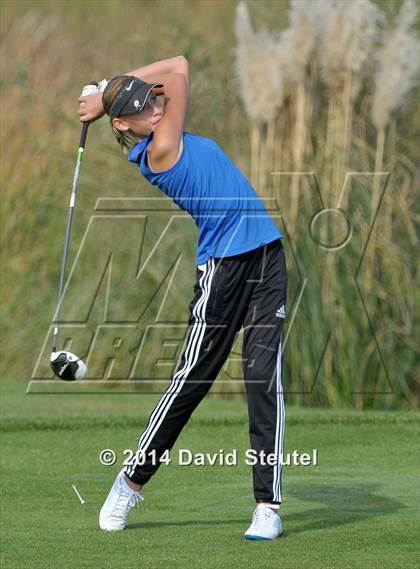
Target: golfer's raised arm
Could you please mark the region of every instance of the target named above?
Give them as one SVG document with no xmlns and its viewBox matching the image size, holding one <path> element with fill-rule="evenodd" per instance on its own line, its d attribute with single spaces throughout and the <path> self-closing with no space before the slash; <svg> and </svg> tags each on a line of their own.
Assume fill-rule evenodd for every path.
<svg viewBox="0 0 420 569">
<path fill-rule="evenodd" d="M 185 57 L 181 55 L 169 59 L 161 60 L 132 71 L 125 73 L 125 75 L 132 75 L 141 79 L 149 83 L 162 83 L 167 87 L 168 80 L 167 77 L 174 74 L 178 74 L 183 76 L 186 84 L 187 94 L 187 98 L 189 95 L 189 66 Z M 104 115 L 104 111 L 102 101 L 102 93 L 88 96 L 80 96 L 78 100 L 79 104 L 78 114 L 81 122 L 92 121 L 96 120 Z M 166 94 L 165 89 L 161 89 L 155 88 L 155 94 Z"/>
<path fill-rule="evenodd" d="M 150 153 L 153 163 L 161 168 L 172 164 L 173 160 L 177 157 L 180 147 L 180 143 L 182 139 L 188 110 L 188 85 L 184 74 L 176 73 L 161 76 L 157 75 L 152 77 L 152 82 L 159 82 L 165 86 L 154 88 L 155 94 L 164 94 L 164 111 L 163 116 L 155 128 L 153 139 L 149 146 L 148 152 Z"/>
<path fill-rule="evenodd" d="M 133 75 L 149 83 L 156 83 L 156 76 L 158 76 L 175 73 L 179 73 L 185 76 L 187 82 L 188 96 L 189 94 L 189 65 L 187 60 L 184 56 L 180 55 L 175 57 L 158 61 L 135 70 L 126 73 L 126 75 Z"/>
</svg>

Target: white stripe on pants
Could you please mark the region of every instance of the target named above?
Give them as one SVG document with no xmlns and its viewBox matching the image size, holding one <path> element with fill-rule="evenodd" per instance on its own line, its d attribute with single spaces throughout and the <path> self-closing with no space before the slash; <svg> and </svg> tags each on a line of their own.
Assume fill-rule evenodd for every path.
<svg viewBox="0 0 420 569">
<path fill-rule="evenodd" d="M 284 434 L 285 412 L 281 377 L 282 371 L 282 364 L 281 360 L 282 356 L 282 343 L 280 339 L 277 357 L 276 378 L 277 413 L 276 425 L 275 454 L 277 458 L 277 464 L 274 465 L 273 478 L 273 502 L 281 502 L 281 496 L 280 481 L 282 464 L 281 463 L 284 445 Z"/>
<path fill-rule="evenodd" d="M 215 264 L 213 258 L 210 258 L 206 264 L 198 267 L 203 269 L 203 274 L 200 280 L 200 287 L 203 291 L 203 295 L 194 307 L 193 312 L 195 321 L 190 333 L 184 353 L 185 360 L 183 368 L 175 373 L 170 385 L 151 415 L 147 427 L 139 441 L 138 451 L 142 453 L 146 452 L 156 432 L 161 425 L 169 409 L 175 398 L 182 388 L 189 373 L 196 363 L 206 328 L 205 313 L 215 269 Z M 125 471 L 128 477 L 134 473 L 136 464 L 135 458 L 131 465 L 128 465 Z"/>
</svg>

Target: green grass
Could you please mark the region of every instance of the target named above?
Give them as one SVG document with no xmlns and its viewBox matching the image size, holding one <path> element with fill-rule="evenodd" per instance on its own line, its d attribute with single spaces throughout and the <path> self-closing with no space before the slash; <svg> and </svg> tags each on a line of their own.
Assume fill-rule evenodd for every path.
<svg viewBox="0 0 420 569">
<path fill-rule="evenodd" d="M 164 464 L 144 491 L 145 502 L 130 514 L 128 526 L 124 532 L 109 534 L 98 529 L 98 512 L 123 459 L 122 450 L 135 447 L 136 441 L 156 397 L 134 396 L 25 396 L 23 383 L 6 383 L 2 384 L 3 430 L 1 439 L 2 525 L 2 567 L 9 569 L 114 569 L 124 567 L 159 569 L 189 567 L 222 568 L 226 567 L 345 568 L 392 568 L 415 567 L 418 558 L 419 456 L 412 450 L 418 433 L 418 414 L 287 409 L 286 451 L 318 449 L 319 465 L 314 467 L 285 467 L 283 477 L 284 499 L 281 512 L 285 528 L 284 536 L 272 543 L 246 542 L 242 536 L 253 510 L 251 470 L 241 458 L 248 445 L 245 404 L 206 398 L 182 433 L 171 456 L 176 457 L 178 447 L 198 452 L 238 449 L 239 466 L 190 467 Z M 98 461 L 98 452 L 105 447 L 113 448 L 120 458 L 114 467 L 104 467 Z M 72 488 L 73 483 L 87 502 L 82 506 Z"/>
</svg>

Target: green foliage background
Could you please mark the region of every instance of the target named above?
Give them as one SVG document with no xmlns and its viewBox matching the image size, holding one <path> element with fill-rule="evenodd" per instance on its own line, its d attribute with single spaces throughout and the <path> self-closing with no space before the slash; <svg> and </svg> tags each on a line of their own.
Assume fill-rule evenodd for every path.
<svg viewBox="0 0 420 569">
<path fill-rule="evenodd" d="M 163 58 L 183 54 L 189 60 L 191 75 L 190 106 L 186 130 L 215 139 L 246 175 L 249 168 L 249 128 L 234 75 L 234 25 L 236 1 L 141 1 L 3 2 L 1 9 L 1 82 L 0 86 L 2 139 L 2 303 L 3 351 L 0 372 L 2 378 L 28 382 L 41 351 L 54 312 L 69 194 L 80 130 L 77 114 L 77 100 L 81 87 L 92 79 L 108 78 Z M 315 390 L 311 384 L 300 385 L 299 371 L 312 347 L 300 344 L 299 328 L 291 334 L 284 369 L 285 387 L 295 404 L 347 406 L 354 404 L 351 388 L 361 387 L 370 393 L 358 406 L 414 408 L 418 403 L 418 385 L 415 380 L 415 330 L 409 318 L 391 312 L 394 300 L 385 285 L 380 300 L 388 317 L 402 320 L 397 343 L 393 340 L 384 349 L 392 385 L 391 392 L 386 379 L 376 377 L 378 369 L 366 367 L 363 386 L 350 386 L 352 367 L 358 357 L 349 346 L 338 346 L 349 360 L 348 377 L 337 383 L 333 365 L 326 369 L 323 381 Z M 125 159 L 114 141 L 105 118 L 91 126 L 81 177 L 69 259 L 74 259 L 98 197 L 121 198 L 160 196 Z M 184 256 L 169 301 L 168 321 L 186 322 L 189 299 L 193 292 L 195 243 L 197 235 L 193 226 L 186 223 L 171 234 L 173 245 L 160 260 L 162 266 L 145 278 L 151 290 L 155 290 L 164 266 L 171 266 L 181 243 Z M 85 284 L 96 277 L 102 245 L 113 231 L 105 228 L 84 259 L 68 301 L 67 319 L 71 319 L 73 308 L 89 297 Z M 417 148 L 415 116 L 416 104 L 414 91 L 402 112 L 398 127 L 397 150 L 403 159 L 414 162 Z M 249 1 L 254 27 L 281 31 L 287 24 L 287 2 Z M 290 299 L 295 296 L 299 281 L 299 272 L 289 254 Z M 139 299 L 134 290 L 123 290 L 118 300 L 123 305 L 136 309 Z M 410 266 L 417 252 L 411 240 L 397 244 Z M 306 306 L 308 322 L 316 336 L 316 294 L 314 290 L 313 303 Z M 381 9 L 392 19 L 401 2 L 380 2 Z M 145 243 L 146 254 L 160 234 L 157 221 Z M 127 258 L 119 260 L 121 273 L 132 261 L 127 242 Z M 301 265 L 310 267 L 314 252 L 307 251 Z M 354 299 L 344 298 L 345 310 L 351 314 Z M 232 396 L 232 390 L 221 386 L 227 398 Z M 156 316 L 157 307 L 151 305 L 151 317 Z M 412 295 L 407 287 L 401 294 Z M 241 397 L 242 387 L 235 389 Z M 147 297 L 149 289 L 141 291 Z"/>
</svg>

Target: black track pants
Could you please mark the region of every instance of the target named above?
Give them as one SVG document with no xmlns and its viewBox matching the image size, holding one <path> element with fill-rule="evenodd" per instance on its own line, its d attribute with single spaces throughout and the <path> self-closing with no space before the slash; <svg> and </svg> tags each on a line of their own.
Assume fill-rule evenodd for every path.
<svg viewBox="0 0 420 569">
<path fill-rule="evenodd" d="M 282 336 L 287 294 L 287 271 L 281 238 L 257 249 L 231 257 L 211 258 L 204 264 L 197 267 L 195 293 L 190 303 L 189 326 L 181 359 L 170 385 L 152 412 L 145 430 L 139 440 L 139 449 L 143 464 L 139 464 L 134 460 L 124 469 L 127 475 L 134 483 L 145 484 L 160 466 L 159 457 L 167 450 L 172 448 L 178 436 L 194 410 L 209 390 L 230 352 L 237 332 L 244 327 L 243 358 L 243 369 L 248 402 L 249 428 L 251 448 L 258 452 L 273 453 L 280 458 L 283 451 L 285 417 L 282 382 Z M 275 465 L 263 465 L 260 460 L 253 468 L 254 495 L 257 501 L 281 503 L 281 460 Z"/>
</svg>

